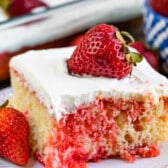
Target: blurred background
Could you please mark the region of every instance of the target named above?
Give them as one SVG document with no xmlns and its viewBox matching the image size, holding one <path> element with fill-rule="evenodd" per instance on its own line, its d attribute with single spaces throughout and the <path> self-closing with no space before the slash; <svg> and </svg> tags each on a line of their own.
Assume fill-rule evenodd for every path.
<svg viewBox="0 0 168 168">
<path fill-rule="evenodd" d="M 135 39 L 135 43 L 132 46 L 147 57 L 150 63 L 157 71 L 166 75 L 165 71 L 164 71 L 161 66 L 160 52 L 157 47 L 153 49 L 150 48 L 146 41 L 146 35 L 144 29 L 144 14 L 146 10 L 145 7 L 146 0 L 129 0 L 125 1 L 121 0 L 55 0 L 0 0 L 0 89 L 1 89 L 10 85 L 9 71 L 9 67 L 8 67 L 11 57 L 25 52 L 29 50 L 35 50 L 52 48 L 73 46 L 77 44 L 84 33 L 91 27 L 97 24 L 102 23 L 112 24 L 116 26 L 121 30 L 127 31 L 133 35 Z"/>
</svg>

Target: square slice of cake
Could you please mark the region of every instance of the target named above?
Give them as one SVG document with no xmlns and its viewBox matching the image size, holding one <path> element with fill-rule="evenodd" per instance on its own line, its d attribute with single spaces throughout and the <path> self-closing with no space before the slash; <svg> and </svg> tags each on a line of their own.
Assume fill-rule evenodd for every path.
<svg viewBox="0 0 168 168">
<path fill-rule="evenodd" d="M 133 68 L 131 75 L 119 80 L 113 78 L 86 76 L 74 76 L 68 73 L 67 62 L 75 48 L 71 48 L 64 48 L 36 51 L 31 51 L 13 58 L 10 63 L 11 81 L 13 92 L 13 96 L 10 101 L 11 105 L 25 114 L 30 124 L 30 144 L 34 157 L 42 161 L 47 168 L 82 168 L 86 167 L 86 162 L 113 157 L 120 157 L 132 162 L 138 157 L 153 157 L 159 155 L 159 150 L 158 145 L 168 139 L 168 80 L 164 77 L 152 69 L 145 59 Z"/>
</svg>

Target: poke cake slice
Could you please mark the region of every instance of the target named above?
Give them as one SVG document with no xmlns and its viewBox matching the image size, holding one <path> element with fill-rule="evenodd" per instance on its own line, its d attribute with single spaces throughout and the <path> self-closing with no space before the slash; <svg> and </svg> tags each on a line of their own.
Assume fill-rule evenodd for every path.
<svg viewBox="0 0 168 168">
<path fill-rule="evenodd" d="M 33 156 L 43 163 L 46 168 L 82 168 L 87 167 L 86 162 L 115 157 L 119 157 L 132 162 L 139 157 L 154 157 L 159 155 L 159 144 L 168 140 L 168 80 L 163 76 L 158 73 L 149 65 L 145 59 L 141 60 L 140 56 L 128 48 L 123 36 L 128 35 L 127 33 L 120 33 L 115 27 L 103 24 L 101 24 L 88 31 L 77 47 L 64 48 L 34 51 L 30 51 L 15 57 L 10 61 L 11 82 L 13 90 L 13 95 L 10 101 L 12 106 L 22 112 L 27 117 L 30 127 L 30 144 Z M 133 66 L 134 62 L 139 62 L 137 66 Z"/>
</svg>

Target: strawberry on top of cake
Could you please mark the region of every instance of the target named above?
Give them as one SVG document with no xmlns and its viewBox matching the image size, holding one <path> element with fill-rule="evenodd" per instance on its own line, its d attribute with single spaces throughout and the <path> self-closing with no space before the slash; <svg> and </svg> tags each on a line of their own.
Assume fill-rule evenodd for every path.
<svg viewBox="0 0 168 168">
<path fill-rule="evenodd" d="M 131 72 L 133 63 L 135 66 L 136 62 L 140 62 L 143 58 L 139 54 L 134 52 L 130 52 L 128 46 L 127 48 L 127 43 L 133 42 L 133 40 L 131 36 L 126 32 L 122 32 L 120 33 L 118 29 L 115 27 L 104 24 L 102 24 L 95 27 L 94 27 L 87 32 L 80 42 L 78 47 L 77 48 L 74 52 L 72 56 L 68 61 L 68 66 L 70 73 L 78 74 L 80 75 L 87 74 L 95 76 L 102 76 L 120 79 L 127 76 Z M 126 37 L 126 40 L 123 38 Z"/>
<path fill-rule="evenodd" d="M 13 58 L 10 63 L 11 81 L 13 91 L 13 95 L 10 101 L 11 105 L 25 114 L 29 122 L 30 128 L 30 145 L 34 157 L 44 164 L 46 168 L 82 168 L 87 167 L 86 161 L 95 161 L 112 157 L 119 157 L 127 160 L 132 163 L 139 157 L 154 157 L 159 155 L 159 143 L 166 141 L 168 138 L 168 80 L 153 69 L 142 56 L 131 49 L 127 46 L 132 42 L 132 38 L 127 32 L 121 32 L 114 26 L 104 24 L 100 24 L 90 29 L 82 38 L 77 47 L 64 48 L 36 51 L 31 51 Z"/>
</svg>

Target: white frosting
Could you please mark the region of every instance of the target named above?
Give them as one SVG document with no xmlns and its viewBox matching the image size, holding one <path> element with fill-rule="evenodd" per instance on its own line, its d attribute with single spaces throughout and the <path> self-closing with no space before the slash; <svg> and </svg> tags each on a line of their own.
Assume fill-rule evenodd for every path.
<svg viewBox="0 0 168 168">
<path fill-rule="evenodd" d="M 25 79 L 25 85 L 29 87 L 31 91 L 35 91 L 36 95 L 43 104 L 47 107 L 50 114 L 55 116 L 59 120 L 63 114 L 67 113 L 66 109 L 72 109 L 78 106 L 82 103 L 88 103 L 94 100 L 96 96 L 101 92 L 103 96 L 109 97 L 110 96 L 120 96 L 117 94 L 120 94 L 126 98 L 131 94 L 145 94 L 150 91 L 154 97 L 154 101 L 157 103 L 158 99 L 158 95 L 168 95 L 168 80 L 152 69 L 145 59 L 134 68 L 131 76 L 120 80 L 110 78 L 98 77 L 76 77 L 69 74 L 67 70 L 66 61 L 71 55 L 74 49 L 73 46 L 69 48 L 63 48 L 46 50 L 36 51 L 30 51 L 24 54 L 17 56 L 12 59 L 10 63 L 10 67 L 18 71 Z"/>
</svg>

